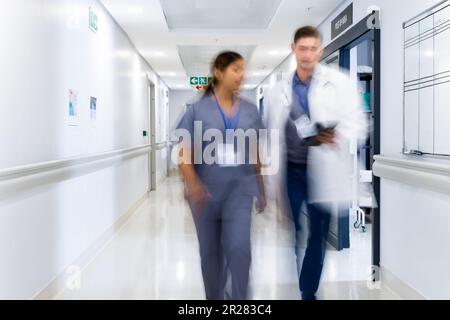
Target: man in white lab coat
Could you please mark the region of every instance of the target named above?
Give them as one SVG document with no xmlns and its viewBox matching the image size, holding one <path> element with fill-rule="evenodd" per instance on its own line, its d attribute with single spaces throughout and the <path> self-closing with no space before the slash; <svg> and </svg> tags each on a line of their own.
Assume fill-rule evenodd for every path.
<svg viewBox="0 0 450 320">
<path fill-rule="evenodd" d="M 351 200 L 352 156 L 350 151 L 357 142 L 365 138 L 367 126 L 356 88 L 347 75 L 319 64 L 323 52 L 321 34 L 313 27 L 303 27 L 296 32 L 292 49 L 297 61 L 297 69 L 285 80 L 278 82 L 269 92 L 267 98 L 267 129 L 279 129 L 280 141 L 271 141 L 271 145 L 279 142 L 282 160 L 279 172 L 269 180 L 273 190 L 278 190 L 276 197 L 277 203 L 282 207 L 287 208 L 294 222 L 297 235 L 301 229 L 299 218 L 302 204 L 306 203 L 310 224 L 308 244 L 302 266 L 299 270 L 299 284 L 303 299 L 308 300 L 315 299 L 322 271 L 325 249 L 325 242 L 328 232 L 332 205 L 345 204 Z"/>
</svg>

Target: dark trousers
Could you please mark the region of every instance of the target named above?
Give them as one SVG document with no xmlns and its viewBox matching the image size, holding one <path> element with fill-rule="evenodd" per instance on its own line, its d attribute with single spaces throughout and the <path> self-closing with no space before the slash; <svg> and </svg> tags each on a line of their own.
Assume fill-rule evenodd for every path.
<svg viewBox="0 0 450 320">
<path fill-rule="evenodd" d="M 251 216 L 253 201 L 253 196 L 241 194 L 236 189 L 222 199 L 214 199 L 207 202 L 201 212 L 193 211 L 200 249 L 201 267 L 207 300 L 222 300 L 228 298 L 234 300 L 247 300 L 250 264 L 251 260 L 251 246 L 250 242 L 251 232 Z M 227 295 L 225 288 L 227 281 L 231 281 L 231 296 Z M 229 280 L 227 274 L 232 275 Z"/>
<path fill-rule="evenodd" d="M 300 291 L 305 294 L 315 294 L 318 289 L 322 272 L 325 252 L 326 240 L 329 231 L 330 213 L 317 205 L 307 204 L 307 211 L 309 219 L 309 236 L 305 255 L 299 276 L 299 283 Z M 306 165 L 296 164 L 289 163 L 287 167 L 287 188 L 290 205 L 296 233 L 296 239 L 298 239 L 298 235 L 301 230 L 300 219 L 302 203 L 308 203 L 307 169 Z M 297 253 L 297 266 L 301 264 L 300 258 Z M 296 253 L 299 252 L 299 244 L 296 240 Z"/>
</svg>

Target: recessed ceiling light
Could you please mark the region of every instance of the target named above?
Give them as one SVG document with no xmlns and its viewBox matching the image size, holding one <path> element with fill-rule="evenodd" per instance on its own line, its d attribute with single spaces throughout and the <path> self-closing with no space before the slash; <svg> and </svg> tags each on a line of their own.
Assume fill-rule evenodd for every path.
<svg viewBox="0 0 450 320">
<path fill-rule="evenodd" d="M 132 54 L 129 50 L 116 50 L 115 52 L 115 56 L 119 58 L 129 58 L 133 55 Z"/>
<path fill-rule="evenodd" d="M 255 71 L 257 72 L 253 72 L 252 75 L 255 76 L 263 76 L 268 74 L 268 72 L 262 71 L 263 72 Z"/>
<path fill-rule="evenodd" d="M 280 51 L 276 50 L 271 50 L 273 51 L 269 51 L 268 54 L 272 56 L 286 56 L 290 53 L 289 52 L 284 50 Z"/>
<path fill-rule="evenodd" d="M 138 14 L 143 13 L 143 8 L 141 7 L 129 7 L 128 10 L 128 12 L 134 14 Z"/>
<path fill-rule="evenodd" d="M 177 75 L 177 73 L 175 72 L 161 72 L 160 75 L 163 76 L 169 76 L 173 77 Z"/>
<path fill-rule="evenodd" d="M 150 52 L 146 52 L 143 54 L 144 56 L 155 57 L 161 57 L 165 55 L 165 53 L 160 51 L 152 51 Z"/>
</svg>

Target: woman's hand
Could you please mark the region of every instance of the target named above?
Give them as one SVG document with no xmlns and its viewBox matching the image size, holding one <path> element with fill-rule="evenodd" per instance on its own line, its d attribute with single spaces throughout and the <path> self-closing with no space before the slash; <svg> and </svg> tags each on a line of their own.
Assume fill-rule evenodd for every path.
<svg viewBox="0 0 450 320">
<path fill-rule="evenodd" d="M 256 208 L 257 212 L 257 213 L 261 213 L 265 210 L 267 206 L 267 202 L 265 194 L 260 194 L 257 198 Z"/>
<path fill-rule="evenodd" d="M 257 150 L 257 163 L 255 167 L 256 171 L 257 182 L 259 191 L 258 193 L 256 207 L 257 213 L 261 213 L 266 209 L 267 205 L 265 186 L 263 176 L 261 175 L 261 171 L 262 165 L 259 156 L 259 150 Z"/>
<path fill-rule="evenodd" d="M 196 203 L 204 201 L 210 197 L 210 195 L 207 190 L 205 186 L 200 182 L 198 181 L 194 181 L 196 182 L 188 183 L 187 186 L 187 196 L 192 202 Z"/>
</svg>

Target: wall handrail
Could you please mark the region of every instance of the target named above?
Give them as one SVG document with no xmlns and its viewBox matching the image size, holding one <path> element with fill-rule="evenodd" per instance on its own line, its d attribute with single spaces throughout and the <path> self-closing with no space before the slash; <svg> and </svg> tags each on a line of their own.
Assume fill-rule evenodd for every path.
<svg viewBox="0 0 450 320">
<path fill-rule="evenodd" d="M 378 155 L 374 157 L 375 162 L 373 168 L 374 175 L 378 177 L 399 182 L 421 188 L 427 189 L 433 191 L 450 195 L 450 161 L 431 161 L 415 160 L 405 157 L 391 157 Z"/>
<path fill-rule="evenodd" d="M 113 160 L 116 158 L 126 158 L 138 156 L 142 154 L 150 152 L 152 148 L 151 145 L 143 145 L 141 146 L 135 147 L 99 153 L 86 156 L 81 156 L 70 158 L 37 163 L 2 169 L 0 169 L 0 181 L 4 181 L 26 176 L 52 171 L 59 169 L 63 169 L 80 165 L 86 165 L 90 163 L 107 160 Z"/>
</svg>

